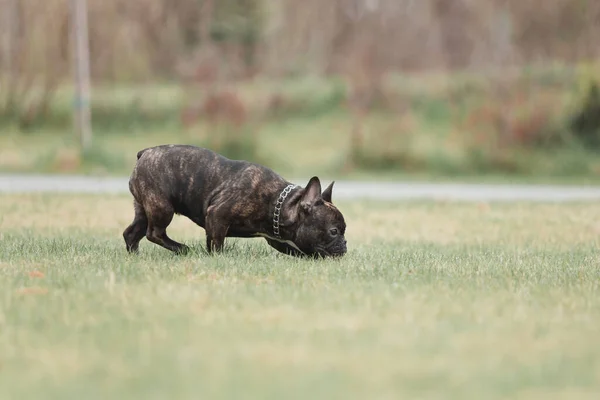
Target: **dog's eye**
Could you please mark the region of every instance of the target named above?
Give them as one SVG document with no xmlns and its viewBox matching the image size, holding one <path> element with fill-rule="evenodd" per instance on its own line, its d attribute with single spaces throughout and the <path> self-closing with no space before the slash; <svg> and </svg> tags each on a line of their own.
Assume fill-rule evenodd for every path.
<svg viewBox="0 0 600 400">
<path fill-rule="evenodd" d="M 330 234 L 333 236 L 337 236 L 338 234 L 338 230 L 337 228 L 334 228 L 330 229 Z"/>
</svg>

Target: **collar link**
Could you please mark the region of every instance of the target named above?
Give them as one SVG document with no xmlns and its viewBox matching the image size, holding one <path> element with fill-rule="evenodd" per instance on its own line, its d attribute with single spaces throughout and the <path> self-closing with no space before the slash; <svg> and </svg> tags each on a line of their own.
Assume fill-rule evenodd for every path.
<svg viewBox="0 0 600 400">
<path fill-rule="evenodd" d="M 280 233 L 279 227 L 280 219 L 280 213 L 284 202 L 287 197 L 292 190 L 298 186 L 291 184 L 284 188 L 280 194 L 275 205 L 273 216 L 273 232 L 277 238 L 281 238 Z"/>
</svg>

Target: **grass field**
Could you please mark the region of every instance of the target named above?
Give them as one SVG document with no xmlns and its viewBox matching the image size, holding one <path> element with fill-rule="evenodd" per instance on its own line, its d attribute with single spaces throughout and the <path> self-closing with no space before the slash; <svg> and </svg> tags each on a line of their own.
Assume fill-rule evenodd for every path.
<svg viewBox="0 0 600 400">
<path fill-rule="evenodd" d="M 598 256 L 600 205 L 591 203 L 563 204 L 491 204 L 339 202 L 348 224 L 349 254 L 339 261 L 303 261 L 276 254 L 261 240 L 231 241 L 225 254 L 211 257 L 195 254 L 179 258 L 143 240 L 139 256 L 127 256 L 120 234 L 132 218 L 131 201 L 127 196 L 0 195 L 0 398 L 87 398 L 226 398 L 295 399 L 316 398 L 595 399 L 600 395 L 600 265 Z M 171 236 L 202 248 L 204 232 L 188 221 L 178 217 L 170 230 Z"/>
</svg>

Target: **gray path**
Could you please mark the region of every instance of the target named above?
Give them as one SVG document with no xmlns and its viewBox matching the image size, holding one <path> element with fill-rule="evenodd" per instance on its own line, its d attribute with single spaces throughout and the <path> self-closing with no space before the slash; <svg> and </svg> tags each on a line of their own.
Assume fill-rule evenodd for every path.
<svg viewBox="0 0 600 400">
<path fill-rule="evenodd" d="M 592 186 L 560 186 L 548 185 L 470 184 L 391 182 L 380 182 L 336 181 L 334 192 L 334 197 L 338 199 L 353 199 L 366 198 L 384 200 L 417 199 L 430 199 L 472 201 L 547 201 L 600 200 L 600 187 Z M 0 193 L 48 192 L 87 193 L 128 193 L 128 178 L 107 178 L 75 176 L 26 175 L 0 174 Z M 293 182 L 303 185 L 308 179 L 297 179 Z M 324 186 L 330 181 L 323 181 Z"/>
</svg>

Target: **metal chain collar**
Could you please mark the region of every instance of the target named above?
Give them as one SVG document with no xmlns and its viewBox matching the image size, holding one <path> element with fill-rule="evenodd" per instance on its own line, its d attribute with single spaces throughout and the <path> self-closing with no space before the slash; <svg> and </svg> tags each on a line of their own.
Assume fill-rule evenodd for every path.
<svg viewBox="0 0 600 400">
<path fill-rule="evenodd" d="M 288 185 L 280 194 L 278 199 L 275 205 L 273 216 L 273 230 L 276 237 L 280 239 L 279 224 L 279 219 L 282 206 L 284 201 L 291 191 L 293 189 L 298 186 L 294 185 Z"/>
</svg>

